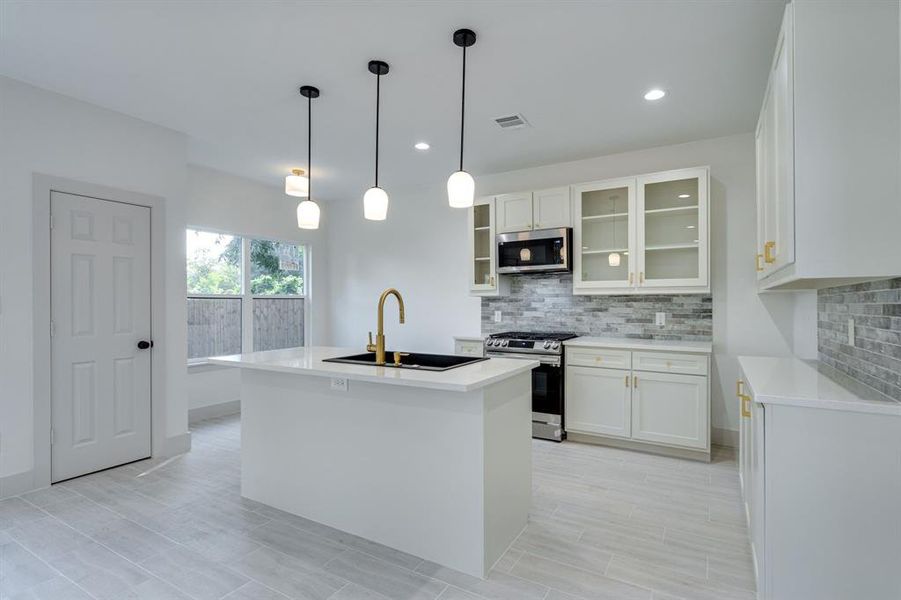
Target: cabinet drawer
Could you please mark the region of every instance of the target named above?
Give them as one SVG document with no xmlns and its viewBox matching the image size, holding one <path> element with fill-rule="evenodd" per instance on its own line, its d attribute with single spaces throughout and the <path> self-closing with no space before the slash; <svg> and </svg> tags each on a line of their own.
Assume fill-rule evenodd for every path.
<svg viewBox="0 0 901 600">
<path fill-rule="evenodd" d="M 566 350 L 566 357 L 567 365 L 589 367 L 599 367 L 617 369 L 630 369 L 632 366 L 632 352 L 625 350 L 621 350 L 597 348 L 575 347 L 569 346 Z"/>
<path fill-rule="evenodd" d="M 698 375 L 708 375 L 708 361 L 707 356 L 703 355 L 649 352 L 633 352 L 633 369 L 637 371 L 644 371 Z"/>
</svg>

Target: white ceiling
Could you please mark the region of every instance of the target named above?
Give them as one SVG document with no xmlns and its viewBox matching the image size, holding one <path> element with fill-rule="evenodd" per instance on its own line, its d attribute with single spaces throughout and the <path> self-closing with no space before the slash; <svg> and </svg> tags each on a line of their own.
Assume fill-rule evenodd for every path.
<svg viewBox="0 0 901 600">
<path fill-rule="evenodd" d="M 565 2 L 462 2 L 44 1 L 1 0 L 0 9 L 0 73 L 177 130 L 189 135 L 189 160 L 279 186 L 291 167 L 306 164 L 306 102 L 296 91 L 300 84 L 318 85 L 323 95 L 313 103 L 313 183 L 318 199 L 358 198 L 372 182 L 375 78 L 366 70 L 369 58 L 386 59 L 392 70 L 382 81 L 382 132 L 381 185 L 387 189 L 441 181 L 457 166 L 461 51 L 451 43 L 451 31 L 464 26 L 474 29 L 480 39 L 468 52 L 466 169 L 477 175 L 753 130 L 781 15 L 784 0 Z M 528 118 L 530 129 L 501 131 L 491 118 L 518 112 Z M 655 104 L 642 99 L 644 92 L 655 85 L 667 89 L 667 96 Z M 432 149 L 424 154 L 411 148 L 418 139 L 430 142 Z"/>
</svg>

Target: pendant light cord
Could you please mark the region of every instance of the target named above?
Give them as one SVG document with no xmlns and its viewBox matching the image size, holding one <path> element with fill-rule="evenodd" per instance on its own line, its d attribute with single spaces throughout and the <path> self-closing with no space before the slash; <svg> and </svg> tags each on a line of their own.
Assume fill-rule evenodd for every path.
<svg viewBox="0 0 901 600">
<path fill-rule="evenodd" d="M 376 106 L 376 133 L 375 156 L 375 187 L 378 187 L 379 161 L 379 128 L 380 106 L 380 82 L 381 74 L 377 74 L 377 83 Z"/>
<path fill-rule="evenodd" d="M 462 78 L 461 110 L 460 148 L 460 153 L 459 170 L 463 171 L 464 136 L 465 116 L 466 77 L 466 46 L 463 46 Z"/>
<path fill-rule="evenodd" d="M 307 167 L 308 189 L 308 198 L 312 201 L 312 187 L 311 164 L 311 105 L 312 97 L 308 97 L 308 158 Z"/>
</svg>

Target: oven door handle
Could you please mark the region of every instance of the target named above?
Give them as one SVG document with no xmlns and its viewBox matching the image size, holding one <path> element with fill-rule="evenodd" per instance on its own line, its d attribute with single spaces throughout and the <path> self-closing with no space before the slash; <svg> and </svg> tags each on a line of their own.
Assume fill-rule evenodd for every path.
<svg viewBox="0 0 901 600">
<path fill-rule="evenodd" d="M 534 360 L 543 364 L 560 367 L 561 365 L 561 358 L 558 356 L 552 356 L 532 354 L 522 353 L 496 352 L 487 352 L 486 356 L 493 358 L 507 358 L 527 360 Z"/>
</svg>

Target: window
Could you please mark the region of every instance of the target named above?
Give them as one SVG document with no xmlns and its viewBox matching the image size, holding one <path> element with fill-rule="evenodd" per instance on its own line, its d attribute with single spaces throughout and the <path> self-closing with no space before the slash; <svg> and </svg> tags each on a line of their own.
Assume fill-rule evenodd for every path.
<svg viewBox="0 0 901 600">
<path fill-rule="evenodd" d="M 202 363 L 207 357 L 253 351 L 304 346 L 306 266 L 306 248 L 302 245 L 272 240 L 248 238 L 230 234 L 188 229 L 187 233 L 188 363 Z"/>
</svg>

